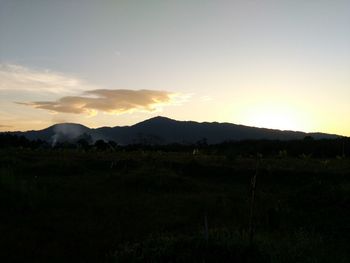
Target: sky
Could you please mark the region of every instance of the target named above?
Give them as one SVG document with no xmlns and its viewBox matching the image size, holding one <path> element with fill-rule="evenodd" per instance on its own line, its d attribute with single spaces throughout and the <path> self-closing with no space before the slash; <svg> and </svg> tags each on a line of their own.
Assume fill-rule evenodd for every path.
<svg viewBox="0 0 350 263">
<path fill-rule="evenodd" d="M 131 125 L 149 118 L 160 115 L 179 120 L 210 121 L 225 122 L 286 130 L 317 131 L 350 136 L 350 19 L 350 0 L 158 0 L 60 0 L 0 0 L 0 131 L 43 129 L 55 123 L 76 122 L 91 127 Z"/>
</svg>

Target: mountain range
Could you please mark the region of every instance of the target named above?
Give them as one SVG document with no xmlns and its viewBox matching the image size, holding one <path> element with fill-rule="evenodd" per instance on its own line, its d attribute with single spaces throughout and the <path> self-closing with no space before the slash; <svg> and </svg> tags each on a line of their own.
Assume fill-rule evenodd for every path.
<svg viewBox="0 0 350 263">
<path fill-rule="evenodd" d="M 15 134 L 22 135 L 31 140 L 41 139 L 51 143 L 66 141 L 73 141 L 82 138 L 87 138 L 92 141 L 101 140 L 112 140 L 121 145 L 137 143 L 148 144 L 165 144 L 176 143 L 189 144 L 204 140 L 210 144 L 220 143 L 226 141 L 235 141 L 252 139 L 285 140 L 296 140 L 304 138 L 309 135 L 315 139 L 333 139 L 339 137 L 338 135 L 319 133 L 309 133 L 293 131 L 285 131 L 272 129 L 251 127 L 229 123 L 207 122 L 183 121 L 179 121 L 164 117 L 159 116 L 141 122 L 131 126 L 104 127 L 92 129 L 80 124 L 68 123 L 56 124 L 45 129 L 41 130 L 21 132 L 12 132 Z"/>
</svg>

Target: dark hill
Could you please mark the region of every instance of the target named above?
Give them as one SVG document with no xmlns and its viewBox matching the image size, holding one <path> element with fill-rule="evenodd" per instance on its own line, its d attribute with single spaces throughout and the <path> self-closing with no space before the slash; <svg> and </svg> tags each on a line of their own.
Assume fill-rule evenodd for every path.
<svg viewBox="0 0 350 263">
<path fill-rule="evenodd" d="M 131 126 L 117 127 L 103 127 L 95 129 L 91 129 L 83 125 L 70 123 L 58 124 L 52 126 L 46 129 L 37 131 L 17 132 L 17 134 L 23 135 L 31 140 L 38 139 L 45 140 L 51 142 L 58 140 L 72 140 L 84 136 L 90 136 L 92 140 L 104 139 L 105 140 L 113 140 L 120 144 L 130 144 L 134 143 L 153 144 L 182 143 L 187 144 L 194 143 L 205 138 L 209 144 L 219 143 L 225 141 L 233 141 L 251 139 L 288 140 L 302 139 L 306 136 L 311 136 L 316 139 L 329 138 L 336 138 L 340 136 L 321 133 L 309 133 L 290 131 L 285 131 L 262 128 L 258 128 L 228 123 L 206 122 L 201 123 L 192 121 L 178 121 L 163 117 L 155 117 L 136 124 Z"/>
</svg>

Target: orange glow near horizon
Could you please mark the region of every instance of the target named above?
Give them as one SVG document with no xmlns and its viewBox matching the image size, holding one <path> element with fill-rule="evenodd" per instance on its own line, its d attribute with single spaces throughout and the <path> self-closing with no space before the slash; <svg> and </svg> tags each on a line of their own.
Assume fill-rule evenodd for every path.
<svg viewBox="0 0 350 263">
<path fill-rule="evenodd" d="M 310 131 L 310 127 L 307 127 L 306 122 L 303 118 L 301 112 L 294 108 L 283 107 L 275 106 L 276 105 L 262 106 L 258 105 L 249 110 L 249 111 L 244 118 L 249 126 L 259 127 L 277 129 L 283 130 L 306 131 Z"/>
</svg>

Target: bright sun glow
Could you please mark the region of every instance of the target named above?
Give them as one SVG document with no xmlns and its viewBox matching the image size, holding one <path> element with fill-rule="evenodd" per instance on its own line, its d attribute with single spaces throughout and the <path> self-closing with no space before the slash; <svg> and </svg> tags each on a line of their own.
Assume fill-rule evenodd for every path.
<svg viewBox="0 0 350 263">
<path fill-rule="evenodd" d="M 284 106 L 278 106 L 280 107 L 266 105 L 262 106 L 260 105 L 251 110 L 246 116 L 247 124 L 252 126 L 284 130 L 297 130 L 306 131 L 310 128 L 306 124 L 303 117 L 302 113 L 295 109 Z"/>
</svg>

